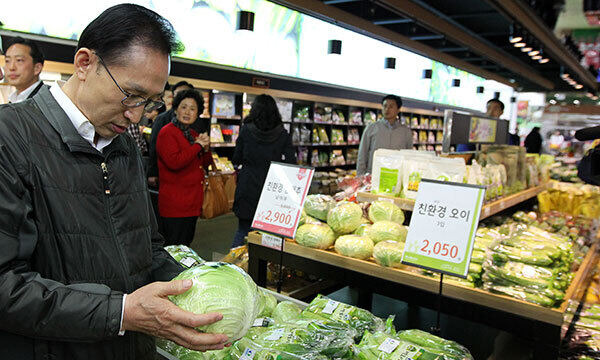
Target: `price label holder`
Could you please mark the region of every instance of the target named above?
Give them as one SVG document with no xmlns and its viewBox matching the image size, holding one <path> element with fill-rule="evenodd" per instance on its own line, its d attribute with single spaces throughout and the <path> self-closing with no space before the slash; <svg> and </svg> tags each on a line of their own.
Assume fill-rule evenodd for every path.
<svg viewBox="0 0 600 360">
<path fill-rule="evenodd" d="M 294 238 L 301 213 L 314 173 L 313 168 L 290 164 L 271 162 L 262 190 L 251 227 L 262 232 L 261 245 L 280 250 L 280 276 L 278 281 L 277 290 L 281 292 L 283 277 L 282 265 L 283 259 L 284 238 Z"/>
<path fill-rule="evenodd" d="M 424 179 L 420 183 L 402 257 L 402 263 L 440 273 L 440 281 L 438 301 L 438 314 L 437 327 L 431 330 L 439 333 L 439 328 L 443 278 L 444 274 L 465 278 L 467 277 L 475 236 L 485 194 L 485 187 L 481 186 Z"/>
</svg>

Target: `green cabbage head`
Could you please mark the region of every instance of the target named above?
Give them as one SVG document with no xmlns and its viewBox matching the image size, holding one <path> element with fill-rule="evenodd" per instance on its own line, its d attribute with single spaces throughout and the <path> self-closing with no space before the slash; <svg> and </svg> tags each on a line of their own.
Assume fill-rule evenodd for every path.
<svg viewBox="0 0 600 360">
<path fill-rule="evenodd" d="M 367 235 L 374 243 L 378 243 L 382 241 L 387 241 L 387 240 L 404 242 L 406 238 L 408 231 L 406 227 L 395 222 L 389 221 L 383 221 L 375 222 L 369 229 Z"/>
<path fill-rule="evenodd" d="M 258 317 L 269 317 L 275 308 L 277 304 L 277 299 L 271 294 L 267 292 L 260 288 L 259 307 L 259 312 Z"/>
<path fill-rule="evenodd" d="M 360 225 L 354 232 L 355 235 L 364 236 L 368 237 L 368 234 L 372 225 L 370 224 L 364 224 L 364 223 Z"/>
<path fill-rule="evenodd" d="M 372 256 L 373 249 L 374 245 L 372 240 L 367 237 L 360 236 L 356 235 L 343 235 L 338 238 L 335 243 L 335 249 L 339 254 L 350 257 L 360 259 L 367 259 Z"/>
<path fill-rule="evenodd" d="M 380 265 L 387 267 L 400 267 L 404 246 L 404 242 L 388 241 L 383 241 L 378 243 L 374 247 L 373 252 L 373 256 L 376 262 Z"/>
<path fill-rule="evenodd" d="M 259 313 L 259 300 L 260 294 L 257 286 L 248 274 L 235 265 L 219 262 L 207 262 L 202 265 L 185 270 L 177 276 L 174 280 L 187 279 L 193 280 L 193 286 L 185 293 L 168 297 L 172 302 L 184 310 L 199 314 L 216 312 L 223 314 L 223 319 L 213 324 L 198 327 L 197 330 L 207 333 L 226 334 L 231 341 L 239 339 L 244 336 Z"/>
<path fill-rule="evenodd" d="M 278 323 L 290 322 L 295 319 L 299 318 L 301 311 L 302 311 L 297 305 L 290 301 L 283 301 L 276 305 L 271 317 Z"/>
<path fill-rule="evenodd" d="M 335 240 L 335 234 L 329 226 L 325 224 L 304 224 L 297 229 L 295 239 L 298 244 L 308 247 L 322 249 L 326 249 L 333 245 Z"/>
<path fill-rule="evenodd" d="M 362 223 L 362 208 L 354 202 L 346 202 L 340 204 L 329 211 L 327 218 L 327 223 L 333 230 L 337 234 L 349 234 L 356 230 Z"/>
<path fill-rule="evenodd" d="M 311 216 L 320 220 L 326 221 L 329 210 L 335 206 L 336 204 L 335 200 L 331 196 L 319 194 L 307 195 L 304 205 L 304 209 L 307 215 Z"/>
<path fill-rule="evenodd" d="M 368 212 L 369 219 L 374 223 L 383 220 L 391 221 L 395 222 L 399 224 L 403 224 L 405 218 L 402 210 L 395 204 L 391 202 L 383 201 L 373 201 L 370 206 Z"/>
</svg>

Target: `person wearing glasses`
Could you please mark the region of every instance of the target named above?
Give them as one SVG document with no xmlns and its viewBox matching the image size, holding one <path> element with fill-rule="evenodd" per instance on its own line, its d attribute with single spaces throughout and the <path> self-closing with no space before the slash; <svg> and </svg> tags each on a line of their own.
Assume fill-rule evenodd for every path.
<svg viewBox="0 0 600 360">
<path fill-rule="evenodd" d="M 189 246 L 194 238 L 197 220 L 201 213 L 202 209 L 205 175 L 206 168 L 213 163 L 212 155 L 210 151 L 210 139 L 206 133 L 199 134 L 190 127 L 198 120 L 199 115 L 203 110 L 203 99 L 196 90 L 185 90 L 180 92 L 175 96 L 172 107 L 174 111 L 171 122 L 162 128 L 157 140 L 157 148 L 159 175 L 160 179 L 158 199 L 158 206 L 163 228 L 162 232 L 166 239 L 166 245 L 175 245 L 182 244 Z"/>
<path fill-rule="evenodd" d="M 181 50 L 172 25 L 158 14 L 139 5 L 121 4 L 106 9 L 82 31 L 74 58 L 74 72 L 64 85 L 41 89 L 30 101 L 0 105 L 0 293 L 0 359 L 46 359 L 95 360 L 154 359 L 156 355 L 155 337 L 166 338 L 186 347 L 197 350 L 221 349 L 231 341 L 226 335 L 197 332 L 196 328 L 222 320 L 222 314 L 196 314 L 184 311 L 169 301 L 168 296 L 185 292 L 191 287 L 192 281 L 169 281 L 184 269 L 163 249 L 163 239 L 158 233 L 141 161 L 132 138 L 123 134 L 129 125 L 139 123 L 145 104 L 159 101 L 168 77 L 171 52 Z"/>
</svg>

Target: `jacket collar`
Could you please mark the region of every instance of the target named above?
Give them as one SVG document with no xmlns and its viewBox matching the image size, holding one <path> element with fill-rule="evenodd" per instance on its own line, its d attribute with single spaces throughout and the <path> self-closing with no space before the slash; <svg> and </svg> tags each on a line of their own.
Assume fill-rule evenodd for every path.
<svg viewBox="0 0 600 360">
<path fill-rule="evenodd" d="M 79 134 L 66 114 L 52 95 L 47 87 L 42 87 L 34 97 L 32 98 L 38 106 L 43 114 L 48 120 L 51 125 L 58 133 L 71 152 L 84 152 L 99 155 L 103 154 L 94 148 Z M 104 150 L 104 154 L 109 154 L 116 151 L 121 151 L 129 155 L 129 149 L 126 144 L 125 140 L 121 136 L 117 136 Z"/>
</svg>

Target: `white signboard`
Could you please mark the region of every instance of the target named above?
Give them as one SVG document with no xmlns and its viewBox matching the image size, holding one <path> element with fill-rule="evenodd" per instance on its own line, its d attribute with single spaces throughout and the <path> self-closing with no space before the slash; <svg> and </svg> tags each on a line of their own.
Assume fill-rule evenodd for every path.
<svg viewBox="0 0 600 360">
<path fill-rule="evenodd" d="M 415 206 L 413 210 L 403 255 L 402 263 L 408 264 L 435 271 L 465 278 L 467 276 L 476 232 L 485 192 L 485 187 L 481 186 L 422 179 L 420 183 Z"/>
<path fill-rule="evenodd" d="M 258 230 L 280 235 L 285 237 L 294 238 L 303 205 L 315 170 L 295 165 L 272 162 L 269 169 L 252 223 L 252 227 Z"/>
</svg>

